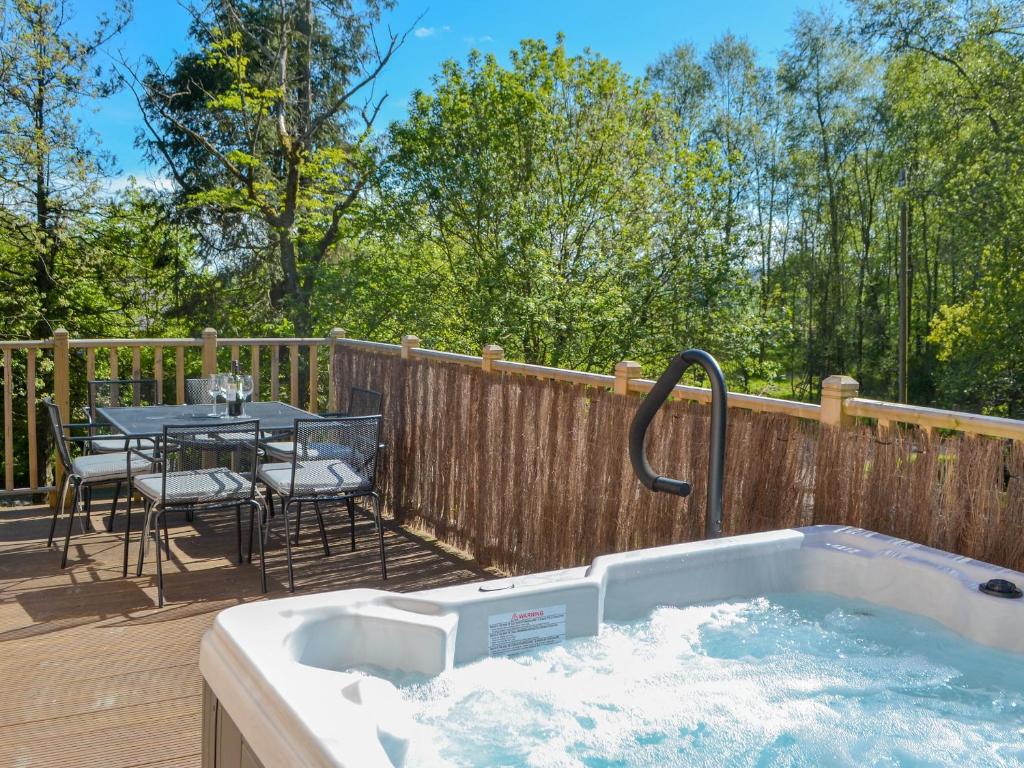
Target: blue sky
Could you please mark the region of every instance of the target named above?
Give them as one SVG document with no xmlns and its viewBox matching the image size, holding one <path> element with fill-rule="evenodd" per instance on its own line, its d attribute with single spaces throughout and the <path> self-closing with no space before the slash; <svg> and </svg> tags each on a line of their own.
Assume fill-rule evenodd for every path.
<svg viewBox="0 0 1024 768">
<path fill-rule="evenodd" d="M 414 29 L 376 89 L 389 94 L 379 125 L 404 117 L 410 94 L 417 89 L 427 89 L 441 62 L 451 58 L 463 60 L 472 47 L 504 57 L 524 37 L 551 39 L 563 31 L 571 53 L 587 47 L 621 63 L 625 70 L 638 76 L 660 54 L 685 41 L 703 49 L 727 31 L 748 39 L 758 50 L 765 63 L 771 63 L 786 44 L 796 11 L 802 8 L 815 10 L 822 6 L 817 0 L 724 0 L 704 2 L 689 0 L 645 0 L 628 4 L 617 0 L 429 0 L 399 0 L 398 7 L 387 13 L 383 23 L 395 30 Z M 111 44 L 112 51 L 134 61 L 147 54 L 166 65 L 177 51 L 188 50 L 188 15 L 176 0 L 136 0 L 135 17 L 121 37 Z M 122 93 L 103 103 L 98 110 L 82 117 L 99 135 L 104 147 L 116 155 L 121 176 L 134 175 L 151 182 L 159 175 L 156 169 L 147 169 L 139 151 L 133 147 L 133 139 L 140 126 L 137 108 L 130 93 Z M 97 13 L 111 6 L 110 0 L 76 0 L 76 24 L 87 29 Z"/>
</svg>

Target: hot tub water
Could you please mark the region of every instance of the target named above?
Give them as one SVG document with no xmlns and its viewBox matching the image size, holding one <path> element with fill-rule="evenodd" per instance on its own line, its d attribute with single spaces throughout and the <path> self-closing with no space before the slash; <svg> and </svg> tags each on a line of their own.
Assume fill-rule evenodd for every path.
<svg viewBox="0 0 1024 768">
<path fill-rule="evenodd" d="M 416 724 L 406 766 L 811 766 L 834 765 L 921 766 L 1024 766 L 1024 657 L 975 644 L 924 618 L 865 602 L 812 593 L 793 593 L 682 608 L 659 608 L 642 621 L 603 624 L 600 634 L 510 658 L 489 658 L 459 667 L 432 679 L 391 674 Z"/>
</svg>

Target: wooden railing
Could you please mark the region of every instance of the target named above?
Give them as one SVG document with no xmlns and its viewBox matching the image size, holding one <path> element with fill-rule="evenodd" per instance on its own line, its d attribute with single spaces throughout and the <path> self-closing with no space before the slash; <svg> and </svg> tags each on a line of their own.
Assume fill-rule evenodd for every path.
<svg viewBox="0 0 1024 768">
<path fill-rule="evenodd" d="M 998 417 L 860 398 L 858 381 L 846 376 L 830 376 L 822 382 L 821 403 L 811 403 L 732 392 L 728 396 L 728 406 L 763 413 L 781 414 L 834 426 L 848 426 L 858 419 L 874 421 L 882 431 L 900 424 L 919 426 L 927 432 L 937 429 L 1024 441 L 1024 421 Z M 398 355 L 407 358 L 425 358 L 478 367 L 486 371 L 507 372 L 584 385 L 607 388 L 623 395 L 630 393 L 647 394 L 656 381 L 642 377 L 642 367 L 634 361 L 622 361 L 616 365 L 614 376 L 504 360 L 502 347 L 485 345 L 480 356 L 457 354 L 422 348 L 418 337 L 410 335 L 402 338 L 401 344 L 387 344 L 339 337 L 338 343 L 379 353 Z M 674 391 L 676 399 L 710 403 L 711 393 L 707 388 L 677 385 Z"/>
<path fill-rule="evenodd" d="M 84 404 L 85 382 L 99 378 L 155 378 L 161 401 L 181 403 L 185 402 L 185 379 L 228 369 L 230 361 L 237 361 L 252 374 L 256 384 L 253 399 L 287 399 L 291 404 L 314 411 L 336 407 L 328 354 L 320 355 L 321 347 L 330 349 L 341 332 L 338 328 L 325 338 L 221 338 L 213 328 L 206 328 L 200 338 L 118 338 L 76 339 L 60 328 L 50 340 L 0 340 L 3 366 L 2 446 L 3 478 L 0 497 L 50 492 L 59 480 L 59 468 L 50 473 L 39 455 L 39 396 L 52 394 L 66 421 L 81 421 L 79 407 Z M 23 406 L 15 413 L 15 399 Z M 20 435 L 22 451 L 15 450 Z M 299 387 L 303 377 L 307 385 Z M 19 475 L 26 480 L 15 482 Z"/>
<path fill-rule="evenodd" d="M 37 398 L 51 391 L 65 418 L 71 421 L 80 402 L 72 402 L 72 392 L 83 393 L 85 381 L 100 378 L 149 376 L 157 379 L 162 399 L 184 403 L 184 382 L 189 372 L 204 376 L 236 359 L 258 382 L 254 398 L 286 399 L 293 404 L 317 411 L 322 401 L 328 410 L 335 408 L 338 388 L 334 385 L 330 354 L 320 355 L 320 350 L 338 343 L 403 358 L 424 358 L 481 368 L 485 371 L 510 373 L 608 389 L 620 395 L 647 393 L 655 381 L 643 377 L 642 367 L 632 360 L 618 363 L 613 374 L 599 374 L 505 360 L 502 347 L 487 344 L 478 357 L 423 348 L 418 337 L 408 334 L 396 345 L 347 338 L 341 328 L 322 338 L 222 338 L 210 327 L 199 338 L 123 339 L 73 339 L 60 328 L 50 340 L 0 340 L 3 366 L 3 482 L 0 497 L 52 491 L 53 483 L 39 457 Z M 837 427 L 871 419 L 883 430 L 902 424 L 1024 441 L 1024 421 L 878 401 L 860 398 L 857 381 L 845 376 L 833 376 L 823 381 L 821 403 L 810 403 L 730 392 L 728 406 L 757 412 L 782 414 Z M 705 403 L 710 401 L 710 389 L 681 385 L 674 389 L 678 399 Z M 16 455 L 17 422 L 23 424 L 25 451 Z M 23 392 L 24 410 L 15 420 L 15 392 Z M 18 462 L 24 462 L 28 483 L 16 484 Z M 307 392 L 299 391 L 304 352 L 307 375 Z M 40 375 L 50 384 L 40 389 Z M 173 397 L 165 396 L 172 381 Z M 16 366 L 24 372 L 15 378 Z"/>
</svg>

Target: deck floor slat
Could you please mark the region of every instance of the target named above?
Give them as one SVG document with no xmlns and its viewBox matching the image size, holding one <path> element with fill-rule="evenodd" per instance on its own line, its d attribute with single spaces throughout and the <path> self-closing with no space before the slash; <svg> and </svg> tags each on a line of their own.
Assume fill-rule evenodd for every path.
<svg viewBox="0 0 1024 768">
<path fill-rule="evenodd" d="M 59 571 L 60 552 L 44 548 L 49 514 L 44 506 L 0 508 L 0 766 L 43 768 L 72 765 L 87 768 L 200 768 L 201 680 L 198 670 L 198 643 L 219 610 L 260 597 L 256 564 L 238 566 L 233 562 L 234 520 L 231 513 L 171 525 L 172 561 L 165 561 L 165 609 L 156 609 L 155 566 L 151 549 L 142 578 L 120 578 L 121 537 L 103 532 L 104 505 L 98 502 L 93 514 L 94 532 L 73 535 L 68 570 Z M 357 552 L 348 551 L 347 514 L 328 514 L 332 557 L 323 559 L 313 515 L 307 515 L 295 560 L 297 588 L 302 593 L 360 586 L 404 591 L 437 587 L 485 578 L 489 574 L 430 541 L 398 528 L 389 528 L 386 535 L 390 579 L 381 582 L 372 523 L 363 518 L 357 526 Z M 270 598 L 287 596 L 283 541 L 274 533 L 268 554 Z M 118 515 L 119 531 L 125 517 Z"/>
</svg>

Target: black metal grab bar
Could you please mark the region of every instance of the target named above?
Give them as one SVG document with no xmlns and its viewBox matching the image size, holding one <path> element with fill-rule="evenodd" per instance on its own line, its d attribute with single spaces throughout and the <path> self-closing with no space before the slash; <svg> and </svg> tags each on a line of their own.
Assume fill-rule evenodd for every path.
<svg viewBox="0 0 1024 768">
<path fill-rule="evenodd" d="M 655 474 L 648 461 L 645 450 L 646 433 L 653 418 L 691 365 L 698 364 L 705 370 L 710 380 L 712 390 L 706 521 L 705 526 L 705 538 L 718 538 L 722 531 L 723 479 L 725 456 L 725 439 L 727 416 L 727 389 L 722 371 L 716 360 L 706 351 L 690 348 L 674 357 L 666 370 L 659 378 L 636 412 L 629 430 L 629 452 L 633 469 L 643 485 L 654 492 L 664 492 L 684 496 L 690 495 L 691 487 L 689 483 Z"/>
</svg>

